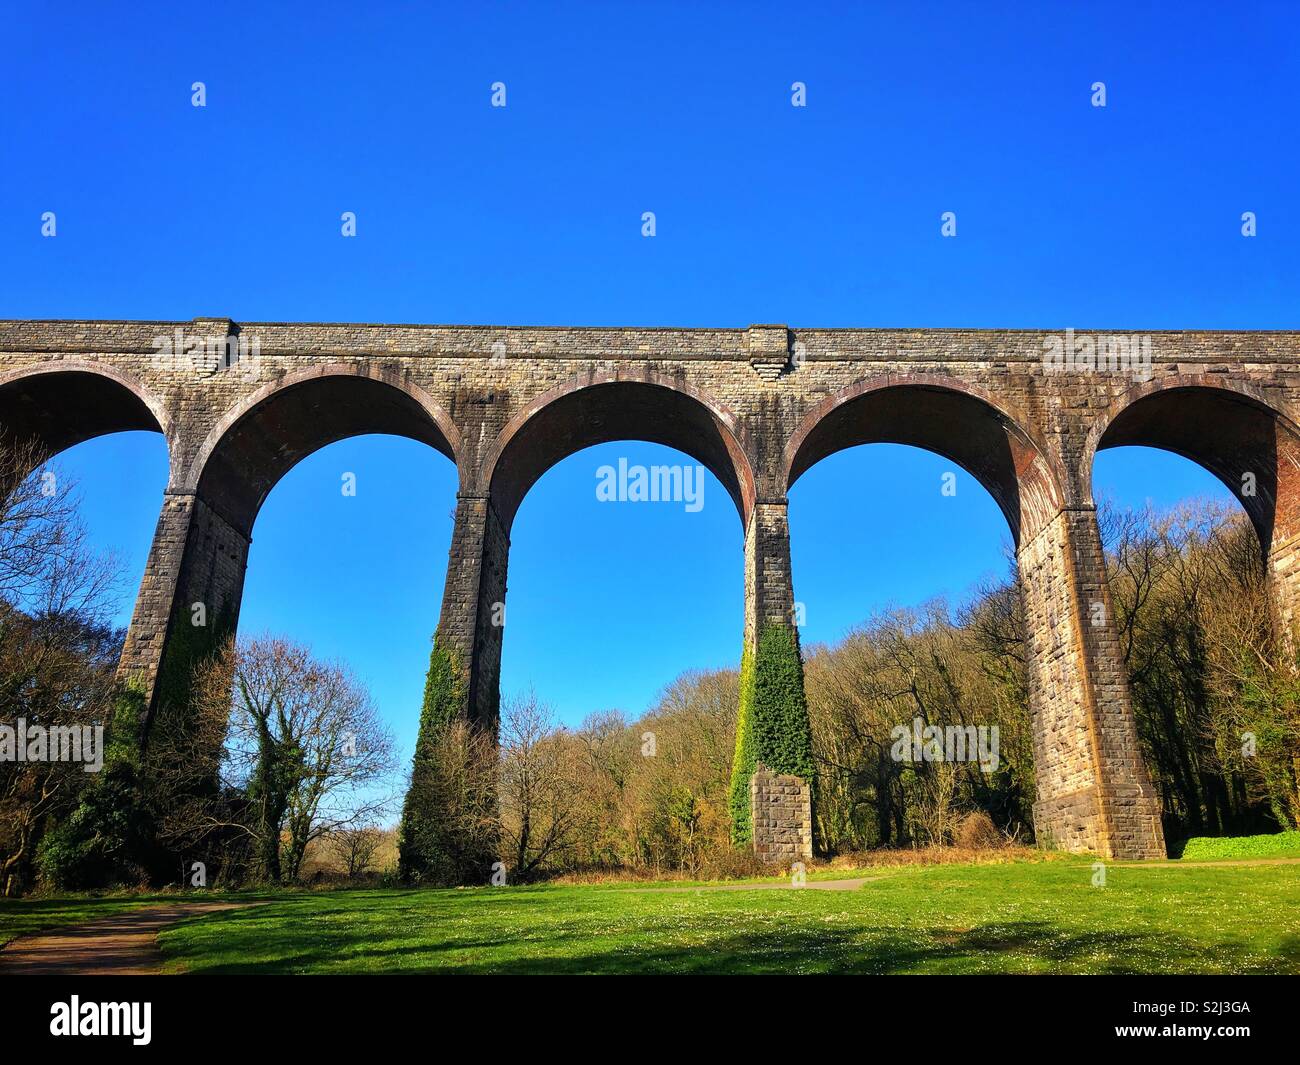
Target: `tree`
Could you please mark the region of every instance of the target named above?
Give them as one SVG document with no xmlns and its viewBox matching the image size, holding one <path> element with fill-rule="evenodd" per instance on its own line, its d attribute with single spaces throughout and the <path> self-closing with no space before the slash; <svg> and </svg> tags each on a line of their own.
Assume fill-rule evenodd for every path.
<svg viewBox="0 0 1300 1065">
<path fill-rule="evenodd" d="M 464 668 L 457 653 L 435 633 L 427 674 L 415 751 L 399 828 L 399 876 L 411 883 L 461 884 L 486 882 L 496 852 L 498 820 L 495 795 L 497 768 L 495 737 L 485 726 L 469 722 Z"/>
<path fill-rule="evenodd" d="M 120 648 L 120 634 L 75 615 L 25 614 L 0 600 L 0 702 L 4 707 L 0 724 L 15 728 L 18 720 L 47 729 L 105 727 L 112 706 L 113 674 Z M 95 779 L 80 762 L 0 761 L 0 886 L 6 896 L 18 894 L 32 883 L 34 858 L 47 832 L 75 809 L 79 798 Z"/>
<path fill-rule="evenodd" d="M 738 676 L 733 670 L 705 673 L 694 671 L 681 675 L 663 691 L 655 708 L 631 728 L 638 754 L 629 801 L 636 828 L 634 862 L 698 873 L 705 865 L 730 860 L 731 847 L 729 836 L 728 786 L 738 707 Z"/>
<path fill-rule="evenodd" d="M 417 752 L 417 765 L 407 792 L 399 834 L 399 873 L 408 882 L 447 885 L 488 882 L 496 856 L 499 822 L 496 798 L 498 773 L 497 752 L 491 736 L 486 731 L 458 717 L 430 734 L 422 731 Z"/>
<path fill-rule="evenodd" d="M 850 633 L 838 646 L 815 650 L 807 665 L 808 700 L 820 791 L 816 818 L 822 845 L 830 852 L 914 843 L 941 844 L 951 840 L 959 811 L 984 809 L 999 826 L 1013 834 L 1029 825 L 1032 800 L 1032 740 L 1023 670 L 1023 619 L 1015 583 L 985 585 L 964 609 L 954 612 L 940 599 L 913 610 L 888 611 Z M 981 726 L 998 734 L 998 765 L 975 762 L 907 762 L 894 758 L 894 729 L 911 729 L 918 719 L 925 726 L 967 729 Z"/>
<path fill-rule="evenodd" d="M 123 635 L 110 624 L 111 601 L 119 573 L 113 558 L 92 551 L 79 513 L 79 501 L 73 485 L 44 463 L 46 455 L 36 443 L 0 437 L 0 638 L 0 724 L 16 730 L 17 721 L 44 728 L 109 729 L 115 693 L 114 673 Z M 0 760 L 0 888 L 6 896 L 20 893 L 33 883 L 35 857 L 61 822 L 67 821 L 96 777 L 76 762 Z M 63 848 L 64 855 L 89 858 L 86 848 Z"/>
<path fill-rule="evenodd" d="M 348 877 L 353 880 L 368 871 L 380 846 L 384 840 L 384 831 L 374 824 L 364 824 L 352 827 L 342 827 L 329 832 L 324 838 L 325 845 L 344 866 Z"/>
<path fill-rule="evenodd" d="M 530 879 L 550 862 L 561 859 L 573 845 L 581 820 L 579 799 L 584 787 L 579 749 L 565 732 L 556 728 L 553 712 L 531 693 L 508 703 L 502 720 L 500 807 L 503 852 L 509 861 L 512 875 L 519 880 Z"/>
<path fill-rule="evenodd" d="M 1216 503 L 1194 502 L 1163 512 L 1102 510 L 1102 522 L 1117 628 L 1130 679 L 1134 713 L 1145 758 L 1164 807 L 1166 835 L 1172 840 L 1194 835 L 1268 830 L 1297 824 L 1296 758 L 1300 755 L 1300 706 L 1294 642 L 1278 629 L 1255 531 L 1238 511 Z"/>
<path fill-rule="evenodd" d="M 307 648 L 277 637 L 265 637 L 229 643 L 213 662 L 201 668 L 194 698 L 203 704 L 229 707 L 229 726 L 221 762 L 227 785 L 243 794 L 245 815 L 236 823 L 251 839 L 264 877 L 275 882 L 296 880 L 308 845 L 320 836 L 353 824 L 364 824 L 384 811 L 393 800 L 384 785 L 394 769 L 392 737 L 379 718 L 370 695 L 343 666 L 314 660 Z M 219 715 L 205 710 L 203 716 L 210 720 Z"/>
</svg>

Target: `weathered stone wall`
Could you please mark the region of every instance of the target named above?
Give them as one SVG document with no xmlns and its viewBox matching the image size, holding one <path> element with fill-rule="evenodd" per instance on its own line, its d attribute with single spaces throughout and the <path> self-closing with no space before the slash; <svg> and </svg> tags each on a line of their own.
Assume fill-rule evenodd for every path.
<svg viewBox="0 0 1300 1065">
<path fill-rule="evenodd" d="M 151 700 L 174 603 L 178 602 L 178 581 L 188 537 L 195 496 L 166 494 L 163 499 L 162 507 L 141 584 L 137 595 L 120 662 L 120 671 L 124 676 L 138 679 L 147 700 Z"/>
<path fill-rule="evenodd" d="M 1158 799 L 1143 763 L 1128 700 L 1126 672 L 1113 625 L 1099 535 L 1092 509 L 1065 509 L 1020 550 L 1018 560 L 1030 646 L 1027 681 L 1032 715 L 1037 789 L 1034 811 L 1035 831 L 1042 841 L 1067 849 L 1136 857 L 1165 857 Z"/>
<path fill-rule="evenodd" d="M 136 683 L 145 696 L 147 706 L 153 706 L 165 648 L 170 641 L 186 648 L 188 653 L 211 650 L 235 627 L 238 618 L 250 540 L 201 499 L 196 493 L 166 493 L 162 509 L 124 646 L 119 671 L 123 678 Z M 192 662 L 186 661 L 174 666 L 181 681 Z M 187 629 L 178 641 L 171 641 L 178 628 Z"/>
<path fill-rule="evenodd" d="M 787 503 L 760 502 L 754 506 L 746 532 L 745 551 L 745 569 L 746 607 L 744 638 L 747 646 L 753 647 L 760 630 L 769 624 L 792 626 L 795 622 Z"/>
<path fill-rule="evenodd" d="M 760 765 L 751 779 L 751 809 L 753 822 L 755 855 L 761 862 L 771 865 L 787 865 L 799 861 L 811 861 L 813 855 L 812 836 L 811 786 L 797 776 L 776 774 Z"/>
<path fill-rule="evenodd" d="M 205 601 L 210 615 L 237 612 L 252 521 L 266 493 L 297 458 L 344 435 L 387 430 L 427 442 L 457 462 L 460 490 L 440 628 L 465 656 L 474 717 L 495 721 L 501 642 L 491 604 L 504 601 L 512 509 L 546 465 L 592 443 L 634 436 L 676 446 L 713 470 L 728 488 L 745 532 L 746 609 L 736 631 L 752 641 L 756 626 L 788 617 L 794 598 L 789 569 L 787 490 L 801 472 L 840 448 L 880 440 L 938 451 L 979 478 L 1002 507 L 1015 537 L 1033 630 L 1029 679 L 1035 717 L 1040 831 L 1064 846 L 1145 857 L 1161 846 L 1149 783 L 1139 757 L 1108 601 L 1091 494 L 1091 463 L 1097 449 L 1134 443 L 1165 447 L 1198 460 L 1237 493 L 1260 534 L 1282 617 L 1294 618 L 1300 598 L 1300 440 L 1300 334 L 1287 332 L 1158 332 L 1145 335 L 1151 358 L 1144 372 L 1046 372 L 1043 354 L 1061 334 L 1029 330 L 792 330 L 777 324 L 738 329 L 613 329 L 230 322 L 209 317 L 188 322 L 0 321 L 0 427 L 63 448 L 100 433 L 151 426 L 166 435 L 170 462 L 169 485 L 123 660 L 123 671 L 151 686 L 173 640 L 178 608 Z M 185 339 L 209 336 L 246 347 L 238 360 L 185 350 Z"/>
</svg>

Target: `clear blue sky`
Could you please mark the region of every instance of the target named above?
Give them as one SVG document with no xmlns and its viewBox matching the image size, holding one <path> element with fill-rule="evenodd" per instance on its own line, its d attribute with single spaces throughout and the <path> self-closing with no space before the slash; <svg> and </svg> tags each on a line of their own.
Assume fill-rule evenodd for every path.
<svg viewBox="0 0 1300 1065">
<path fill-rule="evenodd" d="M 1300 19 L 1283 5 L 1080 5 L 970 5 L 618 4 L 322 5 L 219 5 L 11 7 L 0 89 L 0 317 L 47 317 L 653 325 L 940 326 L 1123 328 L 1297 328 L 1299 321 L 1297 128 Z M 741 528 L 720 484 L 710 478 L 699 514 L 671 506 L 597 506 L 593 470 L 605 461 L 661 459 L 664 448 L 614 443 L 561 462 L 528 495 L 513 531 L 503 690 L 534 688 L 571 722 L 602 707 L 641 712 L 681 669 L 734 664 L 739 654 L 742 593 Z M 408 754 L 445 570 L 456 481 L 448 460 L 407 440 L 371 437 L 336 444 L 300 463 L 271 494 L 255 529 L 241 630 L 283 632 L 350 662 L 372 687 Z M 982 575 L 1006 573 L 1007 527 L 990 497 L 963 473 L 954 500 L 937 491 L 946 461 L 912 450 L 878 446 L 837 454 L 809 472 L 791 493 L 796 596 L 807 605 L 806 642 L 829 641 L 882 607 L 964 594 Z M 97 542 L 123 556 L 122 618 L 127 618 L 166 480 L 163 441 L 150 434 L 120 434 L 67 451 Z M 1097 459 L 1097 490 L 1134 505 L 1223 492 L 1207 474 L 1173 457 L 1128 448 Z M 341 212 L 357 212 L 358 238 L 339 237 Z M 939 237 L 941 212 L 957 212 L 958 238 Z M 41 212 L 57 212 L 58 238 L 40 237 Z M 357 498 L 339 494 L 340 472 L 358 473 Z M 1243 239 L 1239 216 L 1256 211 L 1260 235 Z M 489 107 L 492 82 L 506 82 L 508 107 Z M 790 107 L 791 82 L 806 82 L 808 107 Z M 645 210 L 657 213 L 658 236 L 640 237 Z M 207 107 L 190 106 L 193 81 L 206 82 Z M 1108 107 L 1089 105 L 1096 80 L 1107 83 Z"/>
</svg>

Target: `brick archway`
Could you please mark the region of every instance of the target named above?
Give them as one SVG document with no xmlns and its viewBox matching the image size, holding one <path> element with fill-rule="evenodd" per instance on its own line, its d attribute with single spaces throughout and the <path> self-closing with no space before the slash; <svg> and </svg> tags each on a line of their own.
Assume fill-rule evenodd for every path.
<svg viewBox="0 0 1300 1065">
<path fill-rule="evenodd" d="M 447 413 L 419 386 L 374 367 L 327 365 L 300 370 L 263 386 L 228 410 L 209 432 L 188 464 L 183 491 L 201 493 L 245 534 L 249 534 L 260 506 L 279 479 L 303 458 L 332 443 L 355 436 L 376 433 L 403 436 L 427 444 L 459 465 L 460 433 Z"/>
<path fill-rule="evenodd" d="M 1059 477 L 1048 452 L 993 396 L 956 378 L 935 374 L 886 376 L 863 381 L 825 399 L 806 415 L 784 448 L 782 487 L 786 491 L 817 462 L 839 451 L 868 443 L 892 443 L 918 447 L 949 459 L 971 474 L 992 496 L 1007 519 L 1015 543 L 1032 536 L 1060 510 L 1063 501 Z"/>
<path fill-rule="evenodd" d="M 169 415 L 161 402 L 137 379 L 109 365 L 80 360 L 62 360 L 55 364 L 24 367 L 0 373 L 0 430 L 21 440 L 34 440 L 50 457 L 88 440 L 111 433 L 138 430 L 159 432 L 168 444 L 169 479 L 175 479 L 179 458 L 172 444 Z"/>
<path fill-rule="evenodd" d="M 1221 375 L 1183 374 L 1135 386 L 1116 400 L 1090 429 L 1080 464 L 1079 479 L 1082 491 L 1091 499 L 1093 466 L 1097 452 L 1120 446 L 1146 446 L 1175 453 L 1202 467 L 1219 479 L 1242 505 L 1259 535 L 1263 553 L 1267 556 L 1278 541 L 1285 543 L 1300 534 L 1300 430 L 1280 405 L 1259 388 L 1223 379 Z"/>
<path fill-rule="evenodd" d="M 225 411 L 194 450 L 179 486 L 168 492 L 123 652 L 122 675 L 139 683 L 150 711 L 157 709 L 161 693 L 186 692 L 193 664 L 237 628 L 252 529 L 263 502 L 282 477 L 306 456 L 339 440 L 372 433 L 404 436 L 424 443 L 457 462 L 460 435 L 453 422 L 423 390 L 382 369 L 329 364 L 290 373 L 255 390 Z M 195 606 L 201 604 L 202 625 L 194 623 Z"/>
<path fill-rule="evenodd" d="M 1213 474 L 1242 506 L 1258 537 L 1262 559 L 1268 572 L 1277 621 L 1288 633 L 1300 618 L 1300 430 L 1282 402 L 1255 385 L 1223 379 L 1222 375 L 1181 374 L 1136 386 L 1117 399 L 1090 429 L 1081 461 L 1078 480 L 1091 498 L 1094 457 L 1101 451 L 1120 446 L 1146 446 L 1178 454 Z"/>
<path fill-rule="evenodd" d="M 461 492 L 438 638 L 457 653 L 468 672 L 468 709 L 475 720 L 494 730 L 497 721 L 503 628 L 499 621 L 505 603 L 510 531 L 522 499 L 542 475 L 560 461 L 590 446 L 622 440 L 638 440 L 676 448 L 710 470 L 725 487 L 743 523 L 747 525 L 755 501 L 753 466 L 736 418 L 724 405 L 685 384 L 650 373 L 634 378 L 610 374 L 593 374 L 561 384 L 536 398 L 506 423 L 487 452 L 471 490 Z"/>
<path fill-rule="evenodd" d="M 633 379 L 612 374 L 600 374 L 565 383 L 541 395 L 512 418 L 501 431 L 483 463 L 480 485 L 492 498 L 507 531 L 526 492 L 549 469 L 564 458 L 590 446 L 620 440 L 639 440 L 671 447 L 694 458 L 718 478 L 735 503 L 742 523 L 746 523 L 755 498 L 753 466 L 737 418 L 724 405 L 683 383 L 652 373 Z"/>
</svg>

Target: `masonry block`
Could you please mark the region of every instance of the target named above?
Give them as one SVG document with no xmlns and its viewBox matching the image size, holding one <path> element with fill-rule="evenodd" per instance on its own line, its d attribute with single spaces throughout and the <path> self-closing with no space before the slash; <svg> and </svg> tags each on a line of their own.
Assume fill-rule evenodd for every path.
<svg viewBox="0 0 1300 1065">
<path fill-rule="evenodd" d="M 752 776 L 750 786 L 754 853 L 763 864 L 787 866 L 796 861 L 810 862 L 813 856 L 812 831 L 811 786 L 797 776 L 775 774 L 761 764 Z"/>
</svg>

